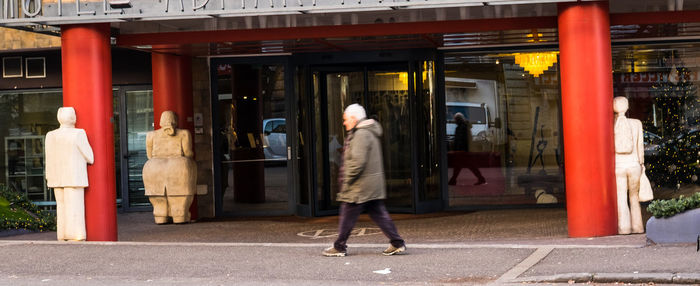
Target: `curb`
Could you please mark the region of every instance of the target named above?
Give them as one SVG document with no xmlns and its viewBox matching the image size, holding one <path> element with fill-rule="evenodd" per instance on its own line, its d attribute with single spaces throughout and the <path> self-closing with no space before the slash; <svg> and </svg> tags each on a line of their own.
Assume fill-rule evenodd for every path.
<svg viewBox="0 0 700 286">
<path fill-rule="evenodd" d="M 536 276 L 514 279 L 510 282 L 525 283 L 585 283 L 589 282 L 598 283 L 613 283 L 617 282 L 622 283 L 661 283 L 684 284 L 700 284 L 700 273 L 566 273 L 547 276 Z"/>
</svg>

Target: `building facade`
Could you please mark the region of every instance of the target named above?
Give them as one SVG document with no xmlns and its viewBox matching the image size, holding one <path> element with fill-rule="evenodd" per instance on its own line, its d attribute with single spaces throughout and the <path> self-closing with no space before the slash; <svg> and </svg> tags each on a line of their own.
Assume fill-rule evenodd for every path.
<svg viewBox="0 0 700 286">
<path fill-rule="evenodd" d="M 700 56 L 700 4 L 678 1 L 436 1 L 414 2 L 276 1 L 221 1 L 166 3 L 155 8 L 140 2 L 41 3 L 29 8 L 8 0 L 0 25 L 61 37 L 61 46 L 20 49 L 4 46 L 0 99 L 4 171 L 0 182 L 26 193 L 39 204 L 51 205 L 51 192 L 43 184 L 40 142 L 47 131 L 57 127 L 55 112 L 59 106 L 75 106 L 79 127 L 87 130 L 97 161 L 89 168 L 90 186 L 86 193 L 89 240 L 116 240 L 116 208 L 126 211 L 149 209 L 140 176 L 145 157 L 145 133 L 154 129 L 163 110 L 174 110 L 179 116 L 179 126 L 194 133 L 199 195 L 191 211 L 198 217 L 250 215 L 286 215 L 319 216 L 337 213 L 338 174 L 343 142 L 342 110 L 351 103 L 361 103 L 382 125 L 389 209 L 407 213 L 515 207 L 566 207 L 571 237 L 610 235 L 616 233 L 612 96 L 627 96 L 632 103 L 628 117 L 641 119 L 645 129 L 645 165 L 658 197 L 698 191 L 698 63 Z"/>
</svg>

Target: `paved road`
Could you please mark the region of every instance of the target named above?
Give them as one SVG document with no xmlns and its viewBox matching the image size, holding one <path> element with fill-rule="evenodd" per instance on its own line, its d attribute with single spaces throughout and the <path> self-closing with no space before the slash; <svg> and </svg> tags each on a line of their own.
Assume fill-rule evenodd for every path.
<svg viewBox="0 0 700 286">
<path fill-rule="evenodd" d="M 387 245 L 386 240 L 366 219 L 359 224 L 358 236 L 352 237 L 348 256 L 343 258 L 327 258 L 320 255 L 321 250 L 332 243 L 335 218 L 300 219 L 295 217 L 202 222 L 184 225 L 153 225 L 148 214 L 121 214 L 119 218 L 119 242 L 89 242 L 77 243 L 55 242 L 55 233 L 37 233 L 0 238 L 0 285 L 322 285 L 433 285 L 550 283 L 587 282 L 640 282 L 700 284 L 700 254 L 694 245 L 648 246 L 644 235 L 634 235 L 576 239 L 566 237 L 564 211 L 554 210 L 515 210 L 423 216 L 397 216 L 397 225 L 408 243 L 408 254 L 388 257 L 379 254 Z M 373 272 L 387 269 L 391 272 L 380 274 Z"/>
<path fill-rule="evenodd" d="M 380 254 L 384 244 L 355 244 L 350 246 L 349 256 L 342 258 L 329 258 L 320 256 L 320 251 L 328 244 L 316 243 L 155 243 L 129 242 L 107 243 L 73 243 L 41 241 L 6 241 L 0 241 L 0 250 L 5 258 L 0 261 L 0 285 L 218 285 L 233 284 L 322 285 L 331 283 L 345 285 L 374 284 L 464 284 L 511 283 L 545 277 L 551 281 L 556 274 L 599 275 L 651 275 L 648 279 L 661 279 L 668 275 L 670 284 L 673 275 L 693 278 L 692 283 L 700 283 L 700 253 L 695 252 L 695 245 L 659 246 L 609 245 L 593 245 L 467 244 L 410 244 L 408 254 L 388 257 Z M 390 273 L 378 274 L 373 272 L 389 268 Z"/>
</svg>

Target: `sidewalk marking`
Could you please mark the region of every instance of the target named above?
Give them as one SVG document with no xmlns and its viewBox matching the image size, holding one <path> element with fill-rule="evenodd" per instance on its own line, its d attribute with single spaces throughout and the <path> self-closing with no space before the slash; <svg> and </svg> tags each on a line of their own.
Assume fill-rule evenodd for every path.
<svg viewBox="0 0 700 286">
<path fill-rule="evenodd" d="M 312 239 L 316 239 L 334 237 L 338 236 L 337 229 L 320 229 L 318 230 L 313 230 L 301 232 L 297 233 L 297 236 L 306 237 Z M 380 234 L 383 232 L 378 228 L 354 228 L 351 232 L 351 237 L 362 236 Z"/>
<path fill-rule="evenodd" d="M 494 282 L 496 284 L 503 283 L 514 279 L 529 269 L 543 259 L 550 253 L 553 251 L 554 247 L 541 247 L 543 248 L 538 248 L 529 256 L 521 262 L 511 269 L 505 273 Z"/>
<path fill-rule="evenodd" d="M 109 242 L 97 241 L 79 242 L 47 241 L 7 240 L 0 240 L 0 246 L 13 245 L 73 245 L 77 244 L 82 245 L 127 246 L 207 246 L 230 247 L 315 247 L 327 247 L 329 243 L 267 243 L 263 242 L 251 243 L 225 243 L 197 242 L 139 242 L 125 241 Z M 477 244 L 459 243 L 451 244 L 447 243 L 443 244 L 417 243 L 413 244 L 409 242 L 408 245 L 410 248 L 423 249 L 464 249 L 487 248 L 531 249 L 547 248 L 558 249 L 599 249 L 622 248 L 642 248 L 646 245 L 632 245 L 628 244 L 620 245 L 569 244 L 507 244 Z M 375 244 L 349 244 L 349 247 L 369 248 L 382 247 L 386 247 L 385 243 L 377 243 Z"/>
</svg>

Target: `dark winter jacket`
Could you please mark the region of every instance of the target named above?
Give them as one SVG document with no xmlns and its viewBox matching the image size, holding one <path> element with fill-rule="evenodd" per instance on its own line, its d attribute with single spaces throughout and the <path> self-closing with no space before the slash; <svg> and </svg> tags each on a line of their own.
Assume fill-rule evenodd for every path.
<svg viewBox="0 0 700 286">
<path fill-rule="evenodd" d="M 382 149 L 380 139 L 382 135 L 382 129 L 380 124 L 373 119 L 361 120 L 354 129 L 349 132 L 348 137 L 348 143 L 344 153 L 344 163 L 343 168 L 344 174 L 343 184 L 340 191 L 337 196 L 337 201 L 353 203 L 363 203 L 368 201 L 386 198 L 386 186 L 384 173 Z"/>
</svg>

